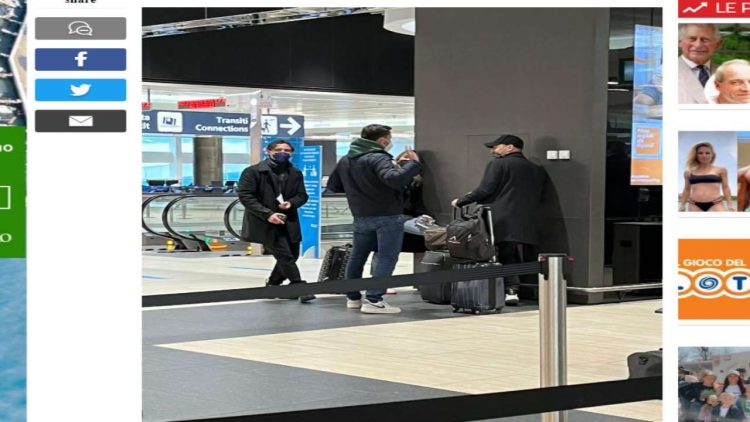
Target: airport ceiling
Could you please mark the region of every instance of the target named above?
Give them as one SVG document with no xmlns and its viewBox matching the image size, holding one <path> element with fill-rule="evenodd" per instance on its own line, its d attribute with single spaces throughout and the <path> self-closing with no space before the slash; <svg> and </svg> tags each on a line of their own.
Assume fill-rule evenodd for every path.
<svg viewBox="0 0 750 422">
<path fill-rule="evenodd" d="M 406 97 L 361 94 L 349 94 L 312 91 L 298 91 L 271 89 L 262 89 L 270 107 L 264 108 L 264 112 L 275 114 L 304 114 L 313 133 L 343 131 L 371 122 L 381 122 L 397 127 L 412 127 L 414 118 L 414 98 Z M 148 101 L 147 91 L 150 90 L 150 101 L 158 107 L 162 105 L 175 104 L 178 100 L 201 99 L 244 93 L 260 92 L 260 89 L 251 88 L 145 83 L 143 93 L 144 101 Z M 281 10 L 283 8 L 143 8 L 143 25 L 148 26 L 241 15 L 254 14 Z M 632 48 L 633 27 L 636 23 L 661 26 L 662 18 L 660 9 L 638 8 L 613 8 L 610 14 L 610 48 L 617 49 Z"/>
</svg>

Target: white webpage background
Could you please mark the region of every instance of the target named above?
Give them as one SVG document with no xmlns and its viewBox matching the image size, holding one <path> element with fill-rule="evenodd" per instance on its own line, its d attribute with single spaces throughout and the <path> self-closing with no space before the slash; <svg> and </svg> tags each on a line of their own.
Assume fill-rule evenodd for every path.
<svg viewBox="0 0 750 422">
<path fill-rule="evenodd" d="M 64 16 L 127 17 L 128 35 L 127 41 L 88 41 L 87 47 L 127 47 L 128 104 L 34 103 L 33 83 L 29 83 L 28 190 L 28 420 L 34 422 L 59 421 L 141 421 L 140 203 L 141 156 L 140 111 L 141 7 L 174 7 L 178 2 L 166 1 L 139 2 L 100 0 L 94 5 L 64 4 L 62 0 L 31 0 L 27 16 L 29 81 L 51 75 L 34 71 L 34 48 L 73 46 L 69 41 L 34 41 L 35 17 Z M 525 1 L 426 2 L 326 2 L 324 6 L 445 7 L 564 7 L 663 7 L 665 57 L 676 57 L 664 61 L 664 285 L 664 345 L 665 367 L 663 408 L 665 421 L 676 421 L 676 346 L 750 346 L 748 336 L 738 336 L 736 324 L 677 324 L 676 297 L 673 287 L 677 268 L 677 238 L 750 238 L 748 219 L 733 216 L 688 218 L 677 215 L 677 130 L 750 130 L 748 110 L 679 110 L 676 105 L 677 2 L 656 0 L 636 1 Z M 34 109 L 54 109 L 97 108 L 128 109 L 128 132 L 123 134 L 34 134 Z M 93 194 L 107 197 L 107 213 L 83 213 L 76 202 L 85 198 L 85 192 L 74 194 L 66 188 L 91 182 L 93 173 L 103 182 Z M 277 2 L 181 0 L 178 7 L 203 7 L 292 6 Z M 320 1 L 294 3 L 294 7 L 321 6 Z M 111 72 L 90 72 L 87 77 L 114 77 Z M 78 76 L 69 72 L 56 72 L 60 78 Z"/>
</svg>

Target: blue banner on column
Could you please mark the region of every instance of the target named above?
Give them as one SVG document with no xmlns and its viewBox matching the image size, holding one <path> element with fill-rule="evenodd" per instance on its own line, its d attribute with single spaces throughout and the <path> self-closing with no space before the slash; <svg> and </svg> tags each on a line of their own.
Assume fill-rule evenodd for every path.
<svg viewBox="0 0 750 422">
<path fill-rule="evenodd" d="M 302 233 L 302 249 L 301 256 L 308 258 L 320 258 L 321 228 L 320 229 L 321 207 L 321 188 L 322 166 L 322 146 L 304 146 L 297 150 L 296 156 L 300 162 L 294 164 L 303 172 L 305 188 L 309 197 L 308 202 L 299 209 L 300 222 Z"/>
</svg>

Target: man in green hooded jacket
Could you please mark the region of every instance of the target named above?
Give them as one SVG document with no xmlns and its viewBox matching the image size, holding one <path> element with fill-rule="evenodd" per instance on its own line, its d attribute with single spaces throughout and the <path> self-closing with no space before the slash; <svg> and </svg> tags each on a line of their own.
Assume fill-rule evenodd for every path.
<svg viewBox="0 0 750 422">
<path fill-rule="evenodd" d="M 391 276 L 396 265 L 401 248 L 403 237 L 403 192 L 405 187 L 421 169 L 418 155 L 412 150 L 407 149 L 408 162 L 399 168 L 394 164 L 392 155 L 387 152 L 391 146 L 391 128 L 384 125 L 373 124 L 362 128 L 361 137 L 353 141 L 348 154 L 339 161 L 328 181 L 327 190 L 346 193 L 349 206 L 354 218 L 354 229 L 353 248 L 346 270 L 346 279 L 361 279 L 364 266 L 371 252 L 377 252 L 377 258 L 373 264 L 371 273 L 373 277 L 384 277 Z M 386 314 L 400 313 L 400 309 L 386 303 L 383 299 L 384 290 L 368 290 L 364 299 L 359 291 L 347 293 L 347 309 L 359 309 L 363 313 Z"/>
</svg>

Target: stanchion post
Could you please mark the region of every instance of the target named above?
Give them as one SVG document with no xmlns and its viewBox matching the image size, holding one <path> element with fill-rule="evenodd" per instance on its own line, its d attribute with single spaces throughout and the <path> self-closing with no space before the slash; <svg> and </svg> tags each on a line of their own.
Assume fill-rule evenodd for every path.
<svg viewBox="0 0 750 422">
<path fill-rule="evenodd" d="M 567 256 L 563 254 L 543 254 L 539 256 L 543 270 L 539 277 L 540 345 L 540 372 L 541 388 L 567 385 L 566 308 L 567 304 L 566 287 L 563 271 Z M 567 422 L 567 411 L 562 411 L 542 413 L 542 422 Z"/>
</svg>

